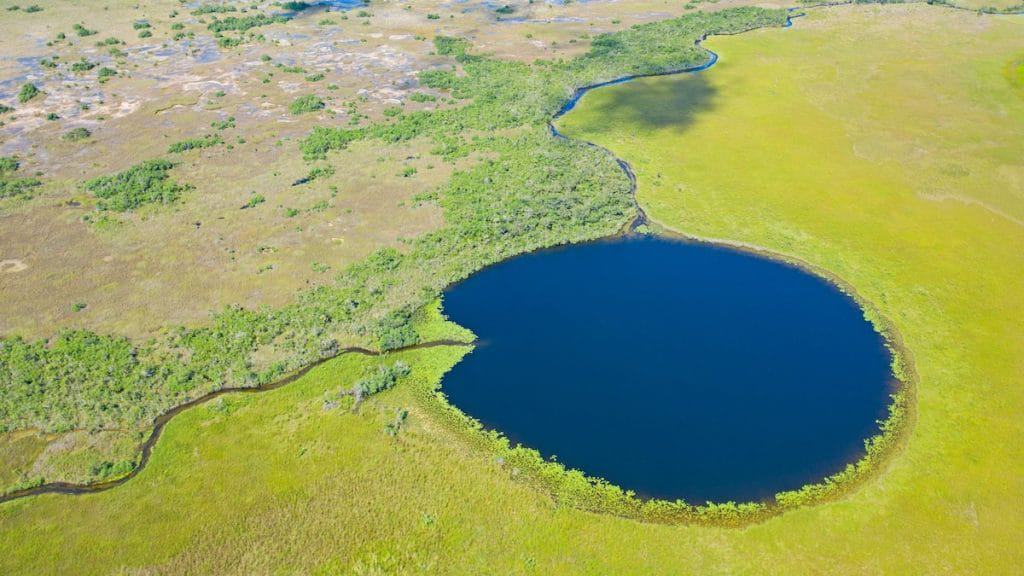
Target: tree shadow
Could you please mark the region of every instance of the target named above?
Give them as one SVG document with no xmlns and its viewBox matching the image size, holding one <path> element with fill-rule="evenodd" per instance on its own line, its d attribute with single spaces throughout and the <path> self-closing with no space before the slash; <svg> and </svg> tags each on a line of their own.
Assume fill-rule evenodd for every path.
<svg viewBox="0 0 1024 576">
<path fill-rule="evenodd" d="M 640 129 L 669 130 L 680 133 L 690 127 L 699 115 L 713 109 L 718 89 L 708 82 L 706 73 L 688 73 L 661 77 L 644 78 L 607 88 L 599 88 L 583 97 L 577 108 L 585 109 L 593 117 L 601 119 L 599 124 L 588 126 L 588 131 L 601 133 L 627 124 Z"/>
</svg>

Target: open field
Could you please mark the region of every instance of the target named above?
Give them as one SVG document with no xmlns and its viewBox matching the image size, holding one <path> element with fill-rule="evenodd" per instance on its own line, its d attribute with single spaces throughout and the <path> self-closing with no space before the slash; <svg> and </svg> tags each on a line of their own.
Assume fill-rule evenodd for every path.
<svg viewBox="0 0 1024 576">
<path fill-rule="evenodd" d="M 168 424 L 146 469 L 122 487 L 86 496 L 45 495 L 0 504 L 0 573 L 231 574 L 1015 574 L 1024 560 L 1018 541 L 1024 506 L 1024 436 L 1018 419 L 1024 406 L 1024 334 L 1024 97 L 1020 72 L 1024 49 L 1024 20 L 918 5 L 815 8 L 788 29 L 764 29 L 705 42 L 722 57 L 716 66 L 698 75 L 639 80 L 590 92 L 558 125 L 567 135 L 600 144 L 632 164 L 638 179 L 638 199 L 656 227 L 765 250 L 832 272 L 899 329 L 917 369 L 915 418 L 902 451 L 855 492 L 835 501 L 793 510 L 743 528 L 651 524 L 583 511 L 542 489 L 432 395 L 443 373 L 467 351 L 462 347 L 435 348 L 374 357 L 342 355 L 285 387 L 261 394 L 231 395 L 183 413 Z M 579 170 L 580 195 L 618 194 L 587 227 L 534 235 L 484 254 L 494 258 L 564 238 L 582 240 L 627 221 L 618 181 L 601 190 L 594 182 L 612 181 L 608 160 L 585 148 L 553 147 L 528 128 L 510 128 L 443 186 L 440 205 L 414 208 L 416 226 L 371 238 L 372 221 L 359 236 L 362 248 L 347 254 L 320 252 L 325 235 L 295 251 L 315 258 L 355 258 L 407 235 L 436 230 L 439 245 L 454 221 L 471 240 L 456 246 L 467 251 L 481 241 L 464 230 L 534 212 L 521 180 L 475 169 L 480 158 L 500 157 L 514 177 L 539 150 L 567 171 Z M 338 182 L 338 198 L 353 198 L 340 158 L 360 163 L 387 154 L 377 178 L 393 176 L 408 156 L 368 138 L 316 161 L 339 164 L 334 179 L 309 183 L 309 201 L 330 195 L 329 182 Z M 353 411 L 337 406 L 338 394 L 370 371 L 400 360 L 412 366 L 410 375 Z M 26 466 L 64 439 L 15 431 L 0 441 L 0 459 Z M 267 159 L 287 166 L 262 210 L 293 200 L 284 184 L 308 171 L 293 140 L 291 153 Z M 386 222 L 397 204 L 415 194 L 397 178 L 382 190 L 390 203 L 367 198 L 363 208 Z M 87 226 L 84 233 L 116 238 L 184 215 L 157 211 L 108 230 Z M 466 335 L 427 309 L 414 324 L 420 341 Z M 38 198 L 3 208 L 10 219 L 66 201 L 50 182 Z M 522 213 L 497 210 L 468 191 L 485 175 L 501 202 L 524 206 Z M 396 257 L 371 262 L 378 269 L 441 275 Z M 238 198 L 205 197 L 200 213 L 235 210 Z M 384 432 L 400 408 L 410 413 L 396 436 Z M 590 68 L 571 69 L 573 79 L 601 77 Z M 287 227 L 266 216 L 261 225 L 284 235 Z M 226 152 L 213 148 L 185 153 L 201 158 Z M 204 169 L 210 174 L 231 170 L 222 160 Z M 438 181 L 456 169 L 438 162 Z M 558 202 L 558 194 L 541 188 L 540 199 Z M 370 288 L 389 287 L 383 271 Z M 311 211 L 302 227 L 319 224 Z M 0 482 L 17 481 L 7 468 Z"/>
</svg>

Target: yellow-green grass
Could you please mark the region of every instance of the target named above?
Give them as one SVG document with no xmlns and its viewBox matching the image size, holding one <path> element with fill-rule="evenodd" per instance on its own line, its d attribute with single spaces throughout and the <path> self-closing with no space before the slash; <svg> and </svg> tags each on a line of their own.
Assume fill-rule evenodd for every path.
<svg viewBox="0 0 1024 576">
<path fill-rule="evenodd" d="M 0 505 L 0 573 L 637 574 L 1014 574 L 1024 558 L 1017 543 L 1024 489 L 1021 427 L 1024 344 L 1019 328 L 1024 307 L 1024 232 L 1018 222 L 1024 101 L 1006 80 L 1005 66 L 1022 48 L 1024 22 L 919 7 L 845 8 L 814 12 L 790 30 L 769 30 L 707 42 L 723 59 L 700 80 L 667 78 L 595 91 L 561 123 L 567 132 L 605 145 L 635 165 L 641 201 L 655 221 L 685 233 L 755 244 L 838 274 L 898 327 L 914 356 L 919 374 L 917 420 L 905 448 L 882 472 L 842 500 L 796 510 L 743 529 L 644 524 L 557 505 L 438 416 L 436 401 L 424 393 L 465 349 L 432 349 L 377 359 L 349 355 L 324 365 L 289 386 L 260 395 L 237 396 L 183 413 L 168 425 L 146 470 L 121 488 L 85 497 L 44 496 Z M 324 393 L 350 385 L 367 366 L 402 358 L 414 366 L 410 380 L 368 402 L 357 415 L 323 408 Z M 408 427 L 394 440 L 382 432 L 398 406 L 411 410 Z M 681 123 L 697 91 L 712 96 L 696 114 Z"/>
<path fill-rule="evenodd" d="M 821 507 L 819 527 L 833 552 L 851 552 L 846 570 L 894 569 L 902 559 L 918 558 L 916 573 L 1007 571 L 1021 559 L 1016 530 L 1023 520 L 1024 432 L 1016 422 L 1024 406 L 1024 334 L 1024 208 L 1024 99 L 1004 72 L 1024 49 L 1024 24 L 1019 17 L 982 18 L 928 7 L 844 8 L 814 11 L 788 31 L 760 31 L 738 37 L 712 39 L 706 45 L 723 56 L 717 66 L 702 75 L 646 80 L 596 91 L 561 123 L 565 133 L 604 145 L 632 164 L 639 179 L 638 198 L 654 222 L 687 235 L 760 247 L 832 272 L 850 284 L 901 331 L 919 372 L 916 421 L 906 448 L 876 480 L 840 504 Z M 795 514 L 768 524 L 795 524 Z"/>
</svg>

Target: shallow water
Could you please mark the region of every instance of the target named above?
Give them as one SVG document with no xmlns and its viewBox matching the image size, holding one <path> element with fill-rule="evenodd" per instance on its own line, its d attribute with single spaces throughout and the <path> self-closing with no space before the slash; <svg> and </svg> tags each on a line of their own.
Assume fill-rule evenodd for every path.
<svg viewBox="0 0 1024 576">
<path fill-rule="evenodd" d="M 853 301 L 825 280 L 788 265 L 729 249 L 662 239 L 633 237 L 542 251 L 489 267 L 445 292 L 444 309 L 451 319 L 473 330 L 483 342 L 444 378 L 443 390 L 455 406 L 512 439 L 572 467 L 648 496 L 696 502 L 761 500 L 836 472 L 863 454 L 863 441 L 878 431 L 877 420 L 885 417 L 891 386 L 890 356 L 881 338 Z"/>
</svg>

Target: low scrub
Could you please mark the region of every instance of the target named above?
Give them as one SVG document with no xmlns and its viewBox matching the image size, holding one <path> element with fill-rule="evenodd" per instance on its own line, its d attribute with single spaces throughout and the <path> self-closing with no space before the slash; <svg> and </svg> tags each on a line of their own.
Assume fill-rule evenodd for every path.
<svg viewBox="0 0 1024 576">
<path fill-rule="evenodd" d="M 154 204 L 170 205 L 179 200 L 182 193 L 189 189 L 188 185 L 179 184 L 170 178 L 168 172 L 175 164 L 166 160 L 159 159 L 146 161 L 113 175 L 100 177 L 90 180 L 83 187 L 98 199 L 97 208 L 102 211 L 129 212 L 144 206 Z"/>
</svg>

